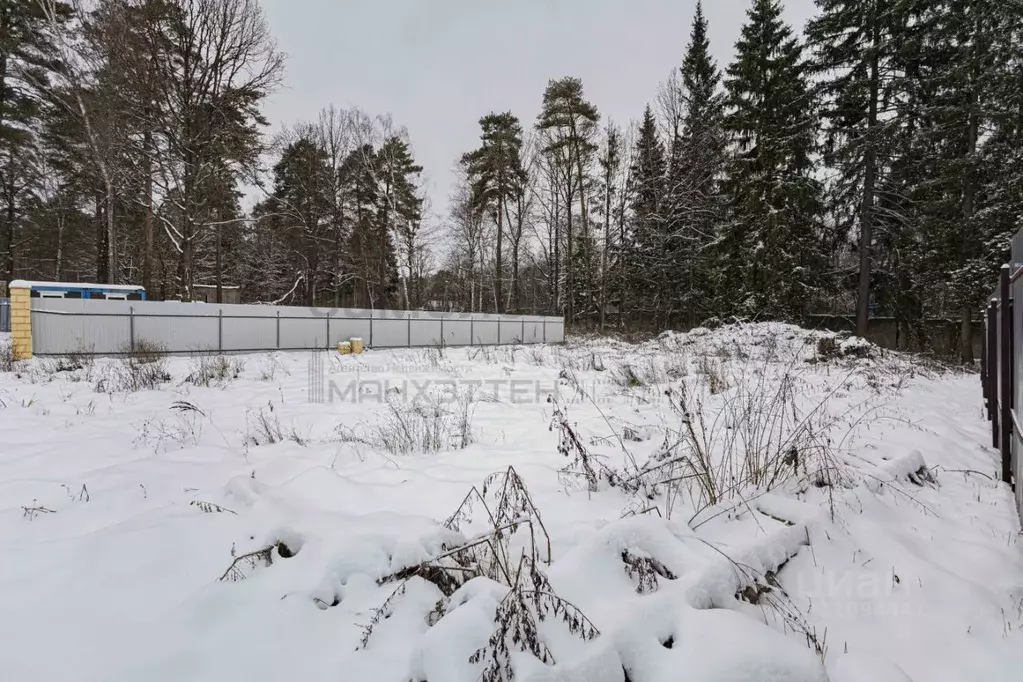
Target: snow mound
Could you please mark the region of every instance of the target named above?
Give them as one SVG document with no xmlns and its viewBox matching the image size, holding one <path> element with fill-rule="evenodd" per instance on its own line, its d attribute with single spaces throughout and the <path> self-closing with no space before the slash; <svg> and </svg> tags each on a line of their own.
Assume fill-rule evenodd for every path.
<svg viewBox="0 0 1023 682">
<path fill-rule="evenodd" d="M 1011 679 L 1023 665 L 1023 556 L 1013 495 L 1001 481 L 973 377 L 844 338 L 775 322 L 669 332 L 638 345 L 595 337 L 559 346 L 370 351 L 360 356 L 287 354 L 240 357 L 213 381 L 198 381 L 193 358 L 160 358 L 168 377 L 149 386 L 106 380 L 125 371 L 121 359 L 38 358 L 0 376 L 0 569 L 0 666 L 11 680 L 38 682 L 69 678 L 83 682 L 265 680 L 419 682 L 501 681 L 620 682 L 775 680 L 982 682 Z M 405 447 L 400 430 L 430 435 L 428 447 Z M 445 438 L 439 429 L 455 418 L 461 438 Z"/>
</svg>

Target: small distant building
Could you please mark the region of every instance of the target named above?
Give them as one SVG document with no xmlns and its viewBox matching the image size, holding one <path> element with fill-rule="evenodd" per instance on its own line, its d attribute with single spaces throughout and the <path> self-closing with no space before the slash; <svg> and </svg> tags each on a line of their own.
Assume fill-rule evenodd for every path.
<svg viewBox="0 0 1023 682">
<path fill-rule="evenodd" d="M 8 285 L 12 289 L 28 290 L 30 298 L 98 299 L 103 300 L 146 300 L 146 292 L 143 287 L 134 285 L 120 285 L 89 283 L 72 283 L 37 281 L 14 280 Z"/>
<path fill-rule="evenodd" d="M 217 303 L 217 289 L 216 285 L 204 284 L 196 284 L 192 286 L 193 294 L 193 300 L 202 302 L 213 303 Z M 231 286 L 221 285 L 221 303 L 226 304 L 241 304 L 241 291 L 239 286 Z"/>
</svg>

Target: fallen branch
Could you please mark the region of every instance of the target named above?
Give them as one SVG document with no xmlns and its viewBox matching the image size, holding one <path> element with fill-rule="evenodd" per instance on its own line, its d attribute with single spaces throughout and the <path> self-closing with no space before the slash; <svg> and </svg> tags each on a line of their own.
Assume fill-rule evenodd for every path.
<svg viewBox="0 0 1023 682">
<path fill-rule="evenodd" d="M 273 564 L 272 551 L 277 547 L 277 543 L 261 549 L 244 554 L 235 558 L 227 569 L 218 579 L 218 581 L 223 581 L 228 578 L 231 582 L 243 580 L 247 577 L 238 567 L 239 562 L 248 561 L 253 568 L 257 566 L 257 559 L 262 559 L 267 567 Z"/>
</svg>

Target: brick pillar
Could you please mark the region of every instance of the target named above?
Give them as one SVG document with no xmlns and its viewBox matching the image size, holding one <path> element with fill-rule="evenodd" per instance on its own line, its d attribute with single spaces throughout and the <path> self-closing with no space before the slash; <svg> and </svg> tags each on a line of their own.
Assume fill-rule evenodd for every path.
<svg viewBox="0 0 1023 682">
<path fill-rule="evenodd" d="M 32 355 L 31 308 L 30 288 L 18 286 L 18 282 L 11 282 L 10 287 L 10 308 L 12 345 L 13 359 L 18 360 L 30 359 Z"/>
</svg>

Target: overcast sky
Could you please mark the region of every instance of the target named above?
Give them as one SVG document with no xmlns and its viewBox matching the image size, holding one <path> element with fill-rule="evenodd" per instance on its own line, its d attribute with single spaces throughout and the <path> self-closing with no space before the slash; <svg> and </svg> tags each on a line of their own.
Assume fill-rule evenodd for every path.
<svg viewBox="0 0 1023 682">
<path fill-rule="evenodd" d="M 654 99 L 658 85 L 681 62 L 697 0 L 262 0 L 272 31 L 288 59 L 285 86 L 272 97 L 265 110 L 275 129 L 302 119 L 314 119 L 321 108 L 332 103 L 342 108 L 358 106 L 371 115 L 390 113 L 396 124 L 408 127 L 416 159 L 424 166 L 434 213 L 445 213 L 452 180 L 450 170 L 458 157 L 478 143 L 478 118 L 491 111 L 513 110 L 527 128 L 535 121 L 548 80 L 570 75 L 582 78 L 587 97 L 603 114 L 623 125 L 642 114 L 643 106 Z M 721 68 L 730 60 L 749 0 L 711 0 L 703 6 L 709 21 L 712 50 Z M 787 19 L 800 31 L 813 11 L 813 0 L 786 0 Z"/>
</svg>

